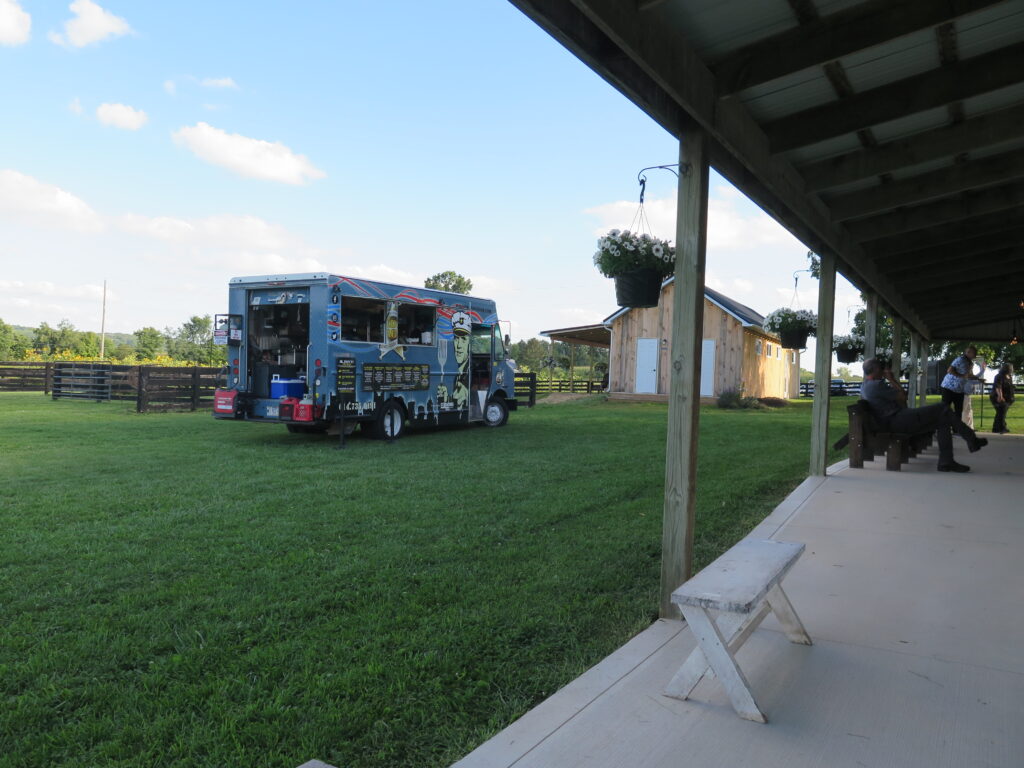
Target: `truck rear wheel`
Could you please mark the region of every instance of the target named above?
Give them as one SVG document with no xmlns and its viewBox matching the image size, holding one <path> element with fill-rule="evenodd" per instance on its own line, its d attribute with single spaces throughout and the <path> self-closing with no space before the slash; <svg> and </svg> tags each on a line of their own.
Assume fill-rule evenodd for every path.
<svg viewBox="0 0 1024 768">
<path fill-rule="evenodd" d="M 396 440 L 404 434 L 405 426 L 405 412 L 402 406 L 394 400 L 390 400 L 385 403 L 373 425 L 373 438 L 378 439 L 387 439 Z"/>
</svg>

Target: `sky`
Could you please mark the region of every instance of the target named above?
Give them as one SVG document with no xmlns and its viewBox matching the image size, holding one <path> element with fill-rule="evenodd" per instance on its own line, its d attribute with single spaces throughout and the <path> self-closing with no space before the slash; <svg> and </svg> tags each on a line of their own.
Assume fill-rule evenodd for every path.
<svg viewBox="0 0 1024 768">
<path fill-rule="evenodd" d="M 637 215 L 639 169 L 678 161 L 677 141 L 505 0 L 399 0 L 385 4 L 342 0 L 140 3 L 123 0 L 0 0 L 0 90 L 5 116 L 0 127 L 0 320 L 28 327 L 67 319 L 81 330 L 100 331 L 103 283 L 107 281 L 107 332 L 179 326 L 191 316 L 225 312 L 230 277 L 320 271 L 418 286 L 433 273 L 451 269 L 472 278 L 475 295 L 494 298 L 516 341 L 549 329 L 598 322 L 616 310 L 613 285 L 592 266 L 597 238 L 612 227 L 629 228 Z M 817 309 L 817 283 L 807 272 L 807 249 L 714 172 L 710 183 L 707 284 L 763 314 L 779 307 Z M 649 171 L 645 207 L 652 234 L 674 240 L 675 178 L 668 170 Z M 841 279 L 836 300 L 837 333 L 846 330 L 859 303 L 858 291 Z"/>
</svg>

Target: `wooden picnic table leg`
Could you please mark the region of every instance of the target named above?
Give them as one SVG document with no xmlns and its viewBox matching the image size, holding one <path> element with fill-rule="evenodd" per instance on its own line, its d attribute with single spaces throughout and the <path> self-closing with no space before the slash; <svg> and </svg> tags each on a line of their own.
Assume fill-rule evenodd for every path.
<svg viewBox="0 0 1024 768">
<path fill-rule="evenodd" d="M 709 674 L 714 677 L 714 671 L 709 667 L 706 657 L 698 644 L 676 674 L 665 688 L 664 695 L 674 698 L 685 700 L 705 675 Z M 766 601 L 758 610 L 746 615 L 740 614 L 724 614 L 720 616 L 717 623 L 722 636 L 727 639 L 727 646 L 730 653 L 735 654 L 770 611 L 770 607 Z"/>
<path fill-rule="evenodd" d="M 740 717 L 756 722 L 766 723 L 767 719 L 758 707 L 750 690 L 749 684 L 736 663 L 727 641 L 706 609 L 694 606 L 681 606 L 684 617 L 697 639 L 699 647 L 710 666 L 721 681 L 734 708 Z"/>
<path fill-rule="evenodd" d="M 768 593 L 766 600 L 783 628 L 786 635 L 791 642 L 807 645 L 813 644 L 811 639 L 780 584 L 776 584 Z"/>
</svg>

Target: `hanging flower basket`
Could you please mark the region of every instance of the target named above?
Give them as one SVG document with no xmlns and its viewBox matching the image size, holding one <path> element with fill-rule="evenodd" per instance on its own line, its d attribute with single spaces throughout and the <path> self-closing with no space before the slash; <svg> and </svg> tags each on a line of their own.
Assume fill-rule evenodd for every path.
<svg viewBox="0 0 1024 768">
<path fill-rule="evenodd" d="M 847 364 L 856 362 L 861 350 L 846 348 L 836 348 L 835 351 L 837 361 L 841 363 Z"/>
<path fill-rule="evenodd" d="M 782 347 L 790 349 L 805 349 L 808 337 L 816 333 L 817 318 L 815 314 L 806 310 L 797 310 L 781 308 L 774 311 L 767 316 L 763 324 L 764 330 L 779 335 Z"/>
<path fill-rule="evenodd" d="M 662 277 L 657 270 L 650 269 L 637 269 L 614 277 L 617 305 L 624 307 L 634 307 L 641 308 L 658 306 L 661 291 Z"/>
<path fill-rule="evenodd" d="M 779 332 L 782 347 L 789 349 L 805 349 L 807 345 L 807 341 L 809 336 L 809 331 L 805 330 L 788 330 Z"/>
<path fill-rule="evenodd" d="M 864 354 L 864 340 L 862 337 L 852 334 L 846 335 L 838 335 L 833 337 L 833 349 L 836 355 L 838 362 L 846 364 L 852 363 L 856 361 L 859 355 Z"/>
<path fill-rule="evenodd" d="M 617 303 L 624 307 L 652 307 L 658 304 L 662 281 L 674 271 L 675 250 L 669 243 L 646 234 L 639 234 L 613 229 L 598 241 L 598 249 L 594 256 L 594 263 L 604 276 L 615 279 Z"/>
</svg>

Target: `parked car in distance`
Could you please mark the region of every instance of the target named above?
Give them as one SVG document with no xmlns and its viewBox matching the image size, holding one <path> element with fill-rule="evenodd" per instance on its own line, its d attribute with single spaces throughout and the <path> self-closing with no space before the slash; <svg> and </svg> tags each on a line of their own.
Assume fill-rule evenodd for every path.
<svg viewBox="0 0 1024 768">
<path fill-rule="evenodd" d="M 830 389 L 829 394 L 832 396 L 846 396 L 846 382 L 842 379 L 832 379 L 830 383 Z"/>
</svg>

